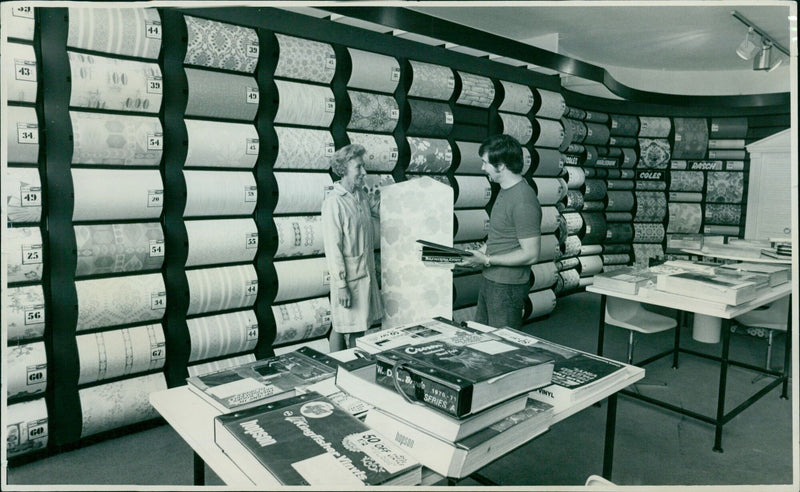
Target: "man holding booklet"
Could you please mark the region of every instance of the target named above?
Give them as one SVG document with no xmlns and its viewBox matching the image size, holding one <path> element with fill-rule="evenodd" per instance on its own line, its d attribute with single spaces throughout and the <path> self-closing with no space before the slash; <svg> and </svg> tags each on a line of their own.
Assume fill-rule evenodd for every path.
<svg viewBox="0 0 800 492">
<path fill-rule="evenodd" d="M 482 282 L 479 294 L 475 321 L 495 327 L 507 326 L 518 329 L 521 325 L 524 301 L 530 287 L 530 266 L 538 260 L 540 245 L 541 208 L 534 191 L 521 175 L 523 167 L 523 155 L 521 146 L 517 140 L 507 134 L 490 136 L 480 146 L 479 153 L 483 161 L 482 169 L 491 181 L 499 184 L 501 189 L 495 201 L 491 212 L 486 252 L 474 251 L 457 265 L 483 269 Z"/>
</svg>

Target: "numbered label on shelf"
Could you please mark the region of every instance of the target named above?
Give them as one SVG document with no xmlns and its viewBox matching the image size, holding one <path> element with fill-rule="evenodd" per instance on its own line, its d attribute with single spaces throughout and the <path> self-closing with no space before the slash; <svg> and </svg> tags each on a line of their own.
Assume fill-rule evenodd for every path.
<svg viewBox="0 0 800 492">
<path fill-rule="evenodd" d="M 325 103 L 325 111 L 327 112 L 331 112 L 331 113 L 335 112 L 335 99 L 333 98 L 326 98 Z"/>
<path fill-rule="evenodd" d="M 397 160 L 399 155 L 399 152 L 397 147 L 393 147 L 390 152 L 390 159 L 393 160 Z"/>
<path fill-rule="evenodd" d="M 491 187 L 485 189 L 484 197 L 485 199 L 489 199 L 491 198 L 492 192 Z"/>
<path fill-rule="evenodd" d="M 47 364 L 41 364 L 37 365 L 27 366 L 27 385 L 37 385 L 42 384 L 47 382 Z"/>
<path fill-rule="evenodd" d="M 33 19 L 34 17 L 34 12 L 33 7 L 27 6 L 19 6 L 12 9 L 12 15 L 17 17 Z"/>
<path fill-rule="evenodd" d="M 448 89 L 453 89 L 455 86 L 455 80 L 454 76 L 449 76 L 448 79 L 447 85 Z"/>
<path fill-rule="evenodd" d="M 326 59 L 326 69 L 335 69 L 336 65 L 336 58 L 335 54 L 329 54 Z"/>
<path fill-rule="evenodd" d="M 165 359 L 166 354 L 165 347 L 165 342 L 160 342 L 156 344 L 151 344 L 151 361 L 153 361 Z"/>
<path fill-rule="evenodd" d="M 258 324 L 253 324 L 248 327 L 247 334 L 247 340 L 250 341 L 258 340 L 258 335 L 259 329 Z"/>
<path fill-rule="evenodd" d="M 325 153 L 326 157 L 328 157 L 333 156 L 335 152 L 335 148 L 334 144 L 328 144 L 327 146 L 326 144 Z"/>
<path fill-rule="evenodd" d="M 163 190 L 149 190 L 148 192 L 147 207 L 163 207 Z"/>
<path fill-rule="evenodd" d="M 250 296 L 257 295 L 258 291 L 258 280 L 256 279 L 257 280 L 253 280 L 246 284 L 245 295 Z"/>
<path fill-rule="evenodd" d="M 24 207 L 40 207 L 42 204 L 42 194 L 41 187 L 27 186 L 20 186 L 21 206 Z"/>
<path fill-rule="evenodd" d="M 390 80 L 393 81 L 399 81 L 400 77 L 400 68 L 398 67 L 394 67 L 391 69 Z"/>
<path fill-rule="evenodd" d="M 32 422 L 28 422 L 27 426 L 28 440 L 31 441 L 48 437 L 48 419 L 40 419 Z"/>
<path fill-rule="evenodd" d="M 39 144 L 38 133 L 38 125 L 34 124 L 18 123 L 17 126 L 17 143 L 22 144 Z"/>
<path fill-rule="evenodd" d="M 33 245 L 28 245 L 22 246 L 22 264 L 26 265 L 29 264 L 42 264 L 42 244 L 35 244 Z"/>
<path fill-rule="evenodd" d="M 257 202 L 257 186 L 244 186 L 244 202 Z"/>
<path fill-rule="evenodd" d="M 246 155 L 258 155 L 260 147 L 260 142 L 258 138 L 252 139 L 254 138 L 246 138 Z"/>
<path fill-rule="evenodd" d="M 146 146 L 147 150 L 156 151 L 163 150 L 163 133 L 147 133 L 147 139 Z"/>
<path fill-rule="evenodd" d="M 145 34 L 147 38 L 156 39 L 161 39 L 162 35 L 162 29 L 160 21 L 145 21 Z"/>
<path fill-rule="evenodd" d="M 246 103 L 253 104 L 258 104 L 260 99 L 259 90 L 257 87 L 246 87 Z"/>
<path fill-rule="evenodd" d="M 448 148 L 445 153 L 445 161 L 449 164 L 453 163 L 452 162 L 453 154 L 452 155 L 452 150 Z"/>
<path fill-rule="evenodd" d="M 490 224 L 488 219 L 484 221 L 484 225 L 483 229 L 485 233 L 486 232 L 489 231 L 490 225 Z"/>
<path fill-rule="evenodd" d="M 322 284 L 325 285 L 330 285 L 331 275 L 329 271 L 325 270 L 323 271 Z"/>
<path fill-rule="evenodd" d="M 164 240 L 160 240 L 156 239 L 157 240 L 149 240 L 149 257 L 163 257 L 165 254 L 165 245 Z"/>
<path fill-rule="evenodd" d="M 32 61 L 28 60 L 15 60 L 15 80 L 35 82 L 37 80 L 37 76 L 36 63 Z"/>
<path fill-rule="evenodd" d="M 259 47 L 258 43 L 250 43 L 247 47 L 246 52 L 246 56 L 249 57 L 254 58 L 258 58 L 259 54 Z"/>
<path fill-rule="evenodd" d="M 681 142 L 682 140 L 682 135 L 680 134 L 675 134 L 675 142 Z"/>
<path fill-rule="evenodd" d="M 390 113 L 390 118 L 393 119 L 399 119 L 399 109 L 392 109 Z"/>
<path fill-rule="evenodd" d="M 446 112 L 445 115 L 446 124 L 453 124 L 453 114 L 450 112 Z"/>
<path fill-rule="evenodd" d="M 247 233 L 246 236 L 246 249 L 256 249 L 258 246 L 258 233 Z"/>
<path fill-rule="evenodd" d="M 148 77 L 146 83 L 147 85 L 146 92 L 152 94 L 162 94 L 163 90 L 163 81 L 162 77 Z"/>
<path fill-rule="evenodd" d="M 24 325 L 33 325 L 40 324 L 44 323 L 45 316 L 44 309 L 44 305 L 34 305 L 30 306 L 24 310 Z"/>
<path fill-rule="evenodd" d="M 151 309 L 156 310 L 165 309 L 166 305 L 166 292 L 162 291 L 156 292 L 151 293 Z"/>
</svg>

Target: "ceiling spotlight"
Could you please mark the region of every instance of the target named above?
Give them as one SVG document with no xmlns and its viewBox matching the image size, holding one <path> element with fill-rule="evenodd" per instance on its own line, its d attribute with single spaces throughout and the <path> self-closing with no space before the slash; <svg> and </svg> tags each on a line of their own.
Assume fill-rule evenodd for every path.
<svg viewBox="0 0 800 492">
<path fill-rule="evenodd" d="M 772 63 L 770 67 L 767 71 L 770 72 L 774 71 L 776 69 L 782 64 L 783 58 L 782 58 L 779 53 L 774 63 Z"/>
<path fill-rule="evenodd" d="M 766 39 L 762 43 L 761 49 L 756 54 L 754 59 L 753 68 L 755 70 L 771 70 L 771 57 L 772 43 Z"/>
<path fill-rule="evenodd" d="M 736 54 L 741 58 L 745 60 L 749 60 L 757 53 L 758 47 L 753 40 L 755 36 L 753 32 L 754 30 L 751 26 L 746 33 L 746 38 L 741 42 L 736 51 Z"/>
</svg>

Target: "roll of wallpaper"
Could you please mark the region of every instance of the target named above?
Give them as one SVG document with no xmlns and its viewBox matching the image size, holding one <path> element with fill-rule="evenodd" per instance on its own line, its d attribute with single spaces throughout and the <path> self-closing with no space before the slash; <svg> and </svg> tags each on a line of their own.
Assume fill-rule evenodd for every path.
<svg viewBox="0 0 800 492">
<path fill-rule="evenodd" d="M 575 161 L 570 163 L 576 165 L 577 165 L 579 160 L 579 156 L 586 152 L 585 146 L 581 144 L 571 143 L 565 152 L 568 154 L 574 154 L 574 156 L 569 156 Z"/>
<path fill-rule="evenodd" d="M 582 209 L 583 212 L 599 212 L 604 210 L 605 206 L 604 202 L 600 200 L 601 201 L 584 201 Z"/>
<path fill-rule="evenodd" d="M 624 136 L 615 136 L 612 129 L 611 135 L 609 138 L 609 145 L 620 147 L 635 147 L 637 144 L 637 138 L 635 138 L 635 134 L 632 136 L 622 137 Z M 638 127 L 638 118 L 637 121 L 637 129 Z"/>
<path fill-rule="evenodd" d="M 259 55 L 259 40 L 255 30 L 250 28 L 186 15 L 185 19 L 188 37 L 186 53 L 184 60 L 185 64 L 250 73 L 254 73 Z"/>
<path fill-rule="evenodd" d="M 67 46 L 75 48 L 141 58 L 156 59 L 159 55 L 161 44 L 161 21 L 158 11 L 154 8 L 68 8 L 69 18 L 67 40 Z"/>
<path fill-rule="evenodd" d="M 278 245 L 274 258 L 282 258 L 298 256 L 316 255 L 325 253 L 322 234 L 322 224 L 320 216 L 296 216 L 292 217 L 273 217 L 278 237 Z"/>
<path fill-rule="evenodd" d="M 461 81 L 461 90 L 455 104 L 459 104 L 484 108 L 488 108 L 494 100 L 495 96 L 494 84 L 490 78 L 460 71 L 457 71 L 458 75 Z"/>
<path fill-rule="evenodd" d="M 397 103 L 393 96 L 358 91 L 348 90 L 348 94 L 351 104 L 351 117 L 346 129 L 364 130 L 389 133 L 393 132 L 398 123 L 399 115 L 399 108 Z"/>
<path fill-rule="evenodd" d="M 744 186 L 744 174 L 740 172 L 707 172 L 707 179 L 705 201 L 708 202 L 739 203 L 743 200 Z"/>
<path fill-rule="evenodd" d="M 748 121 L 747 117 L 733 117 L 731 118 L 712 118 L 710 126 L 710 138 L 719 139 L 731 139 L 744 138 L 747 136 L 748 126 Z"/>
<path fill-rule="evenodd" d="M 322 83 L 331 83 L 336 67 L 336 57 L 333 48 L 330 44 L 275 33 L 279 48 L 278 60 L 274 76 L 279 77 L 298 79 Z"/>
<path fill-rule="evenodd" d="M 85 384 L 158 369 L 164 366 L 166 355 L 164 334 L 161 324 L 149 325 L 77 336 L 76 339 L 80 364 L 80 371 L 78 384 Z"/>
<path fill-rule="evenodd" d="M 414 99 L 407 100 L 409 106 L 410 118 L 410 122 L 406 133 L 409 135 L 418 135 L 432 137 L 446 137 L 451 131 L 453 124 L 453 115 L 448 104 L 445 103 Z"/>
<path fill-rule="evenodd" d="M 563 200 L 567 195 L 567 187 L 565 182 L 559 178 L 544 178 L 534 177 L 532 179 L 540 205 L 552 205 Z"/>
<path fill-rule="evenodd" d="M 598 157 L 598 152 L 596 147 L 591 145 L 585 145 L 585 153 L 583 163 L 584 166 L 593 166 L 597 163 Z"/>
<path fill-rule="evenodd" d="M 631 244 L 627 243 L 617 243 L 613 244 L 603 244 L 603 253 L 610 254 L 620 254 L 629 253 L 633 250 Z M 631 238 L 632 236 L 632 227 L 629 223 L 629 227 L 631 231 Z"/>
<path fill-rule="evenodd" d="M 609 244 L 630 243 L 632 242 L 634 232 L 632 223 L 608 223 L 605 238 L 605 243 Z M 604 252 L 611 252 L 604 248 Z"/>
<path fill-rule="evenodd" d="M 482 167 L 482 160 L 478 152 L 481 143 L 457 141 L 456 143 L 460 157 L 458 166 L 456 169 L 456 174 L 483 174 Z"/>
<path fill-rule="evenodd" d="M 564 166 L 561 157 L 561 153 L 554 149 L 548 149 L 536 148 L 534 151 L 537 157 L 537 166 L 534 171 L 533 176 L 552 177 L 559 176 L 561 173 Z"/>
<path fill-rule="evenodd" d="M 563 116 L 567 109 L 562 93 L 546 90 L 536 88 L 535 91 L 537 96 L 538 103 L 536 112 L 536 116 L 545 118 L 558 119 Z"/>
<path fill-rule="evenodd" d="M 606 212 L 605 217 L 607 222 L 629 222 L 633 220 L 633 214 L 630 212 Z"/>
<path fill-rule="evenodd" d="M 614 190 L 619 191 L 634 190 L 634 181 L 625 179 L 627 180 L 607 180 L 606 182 L 607 186 L 607 190 Z"/>
<path fill-rule="evenodd" d="M 520 174 L 525 175 L 531 167 L 532 161 L 532 157 L 530 151 L 526 147 L 522 147 L 523 161 L 523 166 L 522 170 Z"/>
<path fill-rule="evenodd" d="M 533 284 L 530 290 L 539 290 L 551 287 L 557 282 L 558 270 L 554 262 L 550 261 L 538 263 L 531 266 L 531 270 L 533 275 Z"/>
<path fill-rule="evenodd" d="M 30 285 L 32 286 L 14 287 L 6 289 L 7 308 L 5 317 L 9 342 L 43 337 L 45 326 L 45 306 L 44 293 L 41 285 Z"/>
<path fill-rule="evenodd" d="M 620 174 L 619 179 L 631 179 L 635 178 L 636 174 L 635 170 L 629 169 L 621 169 L 619 170 Z"/>
<path fill-rule="evenodd" d="M 274 80 L 278 90 L 279 103 L 274 122 L 278 124 L 289 124 L 304 125 L 328 128 L 333 120 L 336 104 L 332 90 L 328 87 L 278 80 Z"/>
<path fill-rule="evenodd" d="M 386 93 L 393 93 L 398 85 L 401 73 L 398 61 L 393 57 L 347 47 L 350 57 L 352 69 L 347 85 L 349 87 L 376 91 Z"/>
<path fill-rule="evenodd" d="M 541 236 L 540 243 L 540 253 L 538 261 L 541 262 L 553 261 L 560 253 L 560 247 L 558 239 L 554 234 L 545 234 Z"/>
<path fill-rule="evenodd" d="M 582 210 L 584 205 L 584 198 L 583 193 L 579 190 L 569 190 L 567 193 L 565 210 L 578 211 Z"/>
<path fill-rule="evenodd" d="M 671 120 L 667 117 L 649 117 L 639 116 L 639 130 L 638 135 L 639 137 L 662 138 L 668 137 L 672 128 Z"/>
<path fill-rule="evenodd" d="M 611 122 L 610 125 L 610 135 L 632 137 L 637 136 L 639 129 L 639 118 L 635 116 L 627 115 L 611 114 L 610 117 Z"/>
<path fill-rule="evenodd" d="M 321 170 L 330 168 L 330 157 L 336 152 L 333 137 L 329 131 L 275 126 L 274 128 L 278 138 L 278 153 L 273 169 L 310 169 Z"/>
<path fill-rule="evenodd" d="M 652 180 L 654 181 L 636 180 L 636 189 L 644 191 L 662 191 L 666 190 L 666 182 L 662 181 Z"/>
<path fill-rule="evenodd" d="M 529 86 L 500 80 L 504 90 L 504 97 L 502 102 L 499 106 L 497 110 L 521 114 L 526 114 L 530 112 L 534 104 L 534 98 L 533 93 Z"/>
<path fill-rule="evenodd" d="M 104 57 L 72 52 L 68 52 L 71 74 L 71 89 L 70 106 L 77 107 L 124 111 L 135 111 L 151 113 L 157 113 L 161 107 L 163 88 L 162 74 L 158 64 Z"/>
<path fill-rule="evenodd" d="M 328 297 L 321 297 L 297 302 L 277 305 L 273 305 L 271 309 L 276 322 L 276 337 L 272 345 L 296 342 L 325 335 L 331 327 L 331 311 Z"/>
<path fill-rule="evenodd" d="M 549 234 L 554 232 L 558 229 L 561 215 L 555 206 L 543 206 L 541 209 L 542 215 L 540 229 L 543 234 Z"/>
<path fill-rule="evenodd" d="M 90 220 L 112 220 L 156 218 L 160 216 L 163 204 L 163 188 L 160 173 L 155 170 L 72 169 L 74 196 L 73 221 Z M 117 186 L 122 182 L 126 183 L 124 187 Z"/>
<path fill-rule="evenodd" d="M 593 255 L 591 256 L 583 256 L 579 257 L 580 265 L 578 269 L 581 277 L 593 276 L 602 272 L 603 268 L 603 261 L 600 255 Z"/>
<path fill-rule="evenodd" d="M 406 137 L 411 151 L 410 161 L 406 171 L 413 173 L 444 173 L 450 168 L 453 158 L 452 150 L 448 140 L 422 137 Z"/>
<path fill-rule="evenodd" d="M 567 213 L 563 214 L 564 219 L 567 226 L 567 230 L 568 234 L 578 234 L 583 227 L 584 223 L 583 218 L 580 213 L 575 212 L 571 213 Z"/>
<path fill-rule="evenodd" d="M 43 255 L 41 230 L 37 227 L 22 227 L 20 228 L 6 228 L 3 234 L 4 246 L 4 254 L 7 260 L 7 283 L 19 282 L 38 281 L 42 279 L 43 265 Z"/>
<path fill-rule="evenodd" d="M 634 220 L 642 222 L 661 222 L 667 214 L 667 201 L 665 193 L 661 192 L 638 191 L 635 193 L 636 199 L 636 208 Z"/>
<path fill-rule="evenodd" d="M 44 342 L 34 342 L 26 344 L 13 345 L 6 348 L 6 372 L 7 378 L 6 383 L 8 400 L 44 393 L 47 385 L 47 360 Z"/>
<path fill-rule="evenodd" d="M 705 157 L 708 144 L 708 127 L 706 118 L 674 118 L 674 144 L 672 154 L 675 159 L 701 159 Z"/>
<path fill-rule="evenodd" d="M 570 118 L 578 120 L 582 120 L 586 118 L 586 111 L 582 109 L 572 107 L 568 107 L 564 115 Z"/>
<path fill-rule="evenodd" d="M 455 176 L 458 189 L 458 193 L 454 206 L 456 208 L 474 208 L 485 207 L 491 198 L 492 192 L 491 185 L 488 179 L 484 177 L 474 176 Z"/>
<path fill-rule="evenodd" d="M 501 117 L 503 133 L 511 136 L 518 140 L 520 144 L 525 145 L 530 141 L 533 134 L 533 125 L 528 117 L 519 115 L 499 112 L 498 115 Z M 558 145 L 551 145 L 551 147 L 558 147 Z"/>
<path fill-rule="evenodd" d="M 382 172 L 391 172 L 397 164 L 398 158 L 398 146 L 393 136 L 388 135 L 348 132 L 347 134 L 349 139 L 352 144 L 358 144 L 363 145 L 366 151 L 364 155 L 365 168 L 367 171 Z"/>
<path fill-rule="evenodd" d="M 641 168 L 658 169 L 667 169 L 671 157 L 671 151 L 669 143 L 666 139 L 661 139 L 639 138 L 639 157 L 637 167 Z"/>
<path fill-rule="evenodd" d="M 575 166 L 565 166 L 564 168 L 566 171 L 566 181 L 569 189 L 580 189 L 583 185 L 585 181 L 585 173 L 582 167 Z"/>
<path fill-rule="evenodd" d="M 603 180 L 595 179 L 587 179 L 584 183 L 584 200 L 588 201 L 601 200 L 606 196 L 607 190 L 606 184 Z"/>
<path fill-rule="evenodd" d="M 728 171 L 744 171 L 744 160 L 734 161 L 729 160 L 725 162 L 725 169 Z"/>
<path fill-rule="evenodd" d="M 160 415 L 149 402 L 149 393 L 167 389 L 166 381 L 163 373 L 157 373 L 81 389 L 78 392 L 80 400 L 82 415 L 82 425 L 81 438 L 116 428 L 156 418 Z"/>
<path fill-rule="evenodd" d="M 421 62 L 413 60 L 409 60 L 411 71 L 411 84 L 408 91 L 408 96 L 442 100 L 448 100 L 453 95 L 455 84 L 455 76 L 451 68 L 444 66 Z"/>
<path fill-rule="evenodd" d="M 576 235 L 571 235 L 566 238 L 566 240 L 561 250 L 560 258 L 567 258 L 576 256 L 580 255 L 581 251 L 581 247 L 582 243 L 580 238 Z"/>
<path fill-rule="evenodd" d="M 210 358 L 247 351 L 253 350 L 258 342 L 259 328 L 254 310 L 244 310 L 209 316 L 187 319 L 187 326 L 191 344 L 189 363 Z"/>
<path fill-rule="evenodd" d="M 556 265 L 559 271 L 565 271 L 571 269 L 577 268 L 580 263 L 577 257 L 569 257 L 571 258 L 561 259 L 556 262 Z"/>
<path fill-rule="evenodd" d="M 603 246 L 599 244 L 587 245 L 589 244 L 582 244 L 581 251 L 581 255 L 586 256 L 597 255 L 603 253 Z"/>
<path fill-rule="evenodd" d="M 638 162 L 638 157 L 635 150 L 631 148 L 626 147 L 621 149 L 622 153 L 622 159 L 620 164 L 622 168 L 632 168 L 636 166 Z"/>
<path fill-rule="evenodd" d="M 76 330 L 80 331 L 123 324 L 160 320 L 164 315 L 166 307 L 166 288 L 161 273 L 85 280 L 75 282 L 78 301 L 78 314 Z"/>
<path fill-rule="evenodd" d="M 186 263 L 187 267 L 224 263 L 249 262 L 254 259 L 258 246 L 258 232 L 254 219 L 241 219 L 211 220 L 195 220 L 185 221 L 188 241 L 188 253 Z"/>
<path fill-rule="evenodd" d="M 189 291 L 189 304 L 187 315 L 250 307 L 254 305 L 258 291 L 258 279 L 253 264 L 225 267 L 186 270 L 186 275 Z"/>
<path fill-rule="evenodd" d="M 188 136 L 188 148 L 184 167 L 216 167 L 252 169 L 257 161 L 260 149 L 260 143 L 258 133 L 253 125 L 186 119 L 184 121 Z M 282 129 L 275 128 L 279 135 L 279 143 L 283 143 L 280 138 Z"/>
<path fill-rule="evenodd" d="M 458 308 L 477 303 L 479 291 L 480 291 L 482 275 L 479 273 L 469 275 L 453 277 L 454 296 L 453 307 Z"/>
<path fill-rule="evenodd" d="M 619 211 L 626 212 L 632 210 L 635 202 L 634 197 L 634 193 L 630 191 L 608 191 L 607 193 L 605 202 L 607 211 Z"/>
<path fill-rule="evenodd" d="M 7 221 L 12 223 L 40 222 L 41 214 L 43 199 L 43 193 L 38 169 L 34 168 L 7 167 L 4 182 L 6 193 L 6 201 Z"/>
<path fill-rule="evenodd" d="M 634 223 L 634 234 L 633 243 L 659 243 L 664 241 L 665 235 L 665 230 L 663 224 L 659 223 Z"/>
<path fill-rule="evenodd" d="M 570 145 L 577 140 L 575 133 L 576 133 L 576 122 L 568 118 L 563 118 L 559 119 L 564 130 L 564 136 L 560 145 L 559 150 L 563 152 L 568 150 Z"/>
<path fill-rule="evenodd" d="M 708 150 L 708 158 L 711 159 L 736 160 L 742 160 L 746 159 L 747 155 L 745 150 Z"/>
<path fill-rule="evenodd" d="M 579 144 L 579 148 L 583 144 L 587 136 L 588 132 L 588 128 L 585 122 L 575 120 L 571 120 L 573 125 L 573 138 L 572 143 L 568 146 L 568 150 L 573 144 Z M 578 149 L 578 153 L 582 152 Z"/>
<path fill-rule="evenodd" d="M 188 84 L 188 101 L 185 114 L 191 116 L 222 118 L 251 121 L 255 118 L 259 103 L 259 91 L 257 83 L 253 77 L 240 75 L 185 68 Z M 279 83 L 279 93 L 281 88 Z"/>
<path fill-rule="evenodd" d="M 702 211 L 700 203 L 671 203 L 669 205 L 669 218 L 668 227 L 666 232 L 671 233 L 677 233 L 696 234 L 700 232 L 702 223 Z"/>
<path fill-rule="evenodd" d="M 316 297 L 328 294 L 330 281 L 327 262 L 323 256 L 318 258 L 296 259 L 275 262 L 274 266 L 277 274 L 278 288 L 275 302 L 310 297 Z"/>
<path fill-rule="evenodd" d="M 2 58 L 7 61 L 3 63 L 3 77 L 7 82 L 7 97 L 9 101 L 15 101 L 33 103 L 37 101 L 37 87 L 38 69 L 36 56 L 32 45 L 9 42 Z"/>
<path fill-rule="evenodd" d="M 592 111 L 588 110 L 584 112 L 586 113 L 584 120 L 603 124 L 608 122 L 609 118 L 609 114 L 604 112 Z"/>
<path fill-rule="evenodd" d="M 124 166 L 128 165 L 141 166 L 159 166 L 163 150 L 163 132 L 160 120 L 156 117 L 126 116 L 100 113 L 70 112 L 73 136 L 72 164 L 99 164 Z"/>
<path fill-rule="evenodd" d="M 223 359 L 191 365 L 187 367 L 189 376 L 194 377 L 246 364 L 257 361 L 254 354 L 246 354 Z"/>
<path fill-rule="evenodd" d="M 187 194 L 186 205 L 182 216 L 187 217 L 249 215 L 253 213 L 257 202 L 258 192 L 254 175 L 250 172 L 196 171 L 188 171 L 184 170 Z"/>
<path fill-rule="evenodd" d="M 8 121 L 6 134 L 8 145 L 8 162 L 12 163 L 33 164 L 38 163 L 39 149 L 39 137 L 38 120 L 35 109 L 30 107 L 16 106 L 7 106 Z"/>
<path fill-rule="evenodd" d="M 611 254 L 607 255 L 602 255 L 603 263 L 604 265 L 625 264 L 629 263 L 631 260 L 630 254 Z"/>
<path fill-rule="evenodd" d="M 9 10 L 9 14 L 14 18 L 4 23 L 4 31 L 9 38 L 16 38 L 33 41 L 35 28 L 35 14 L 36 8 L 27 6 L 17 6 Z"/>
<path fill-rule="evenodd" d="M 161 224 L 157 222 L 133 223 L 86 225 L 74 226 L 77 258 L 75 274 L 76 277 L 99 274 L 121 273 L 160 269 L 164 261 L 165 249 L 164 235 Z"/>
<path fill-rule="evenodd" d="M 738 149 L 740 150 L 745 148 L 745 139 L 743 138 L 741 139 L 710 139 L 708 142 L 708 147 L 709 151 L 713 150 L 726 149 Z M 722 158 L 721 156 L 716 158 Z"/>
<path fill-rule="evenodd" d="M 607 230 L 609 226 L 606 222 L 602 213 L 581 213 L 584 222 L 584 226 L 578 236 L 581 238 L 583 244 L 599 244 L 603 242 L 607 235 Z"/>
<path fill-rule="evenodd" d="M 738 236 L 740 232 L 740 227 L 732 225 L 704 225 L 703 230 L 704 234 L 725 235 L 734 236 Z"/>
<path fill-rule="evenodd" d="M 668 200 L 671 202 L 699 202 L 703 201 L 703 194 L 699 192 L 670 192 L 668 195 Z"/>
<path fill-rule="evenodd" d="M 458 210 L 454 211 L 455 219 L 457 226 L 454 241 L 476 241 L 481 240 L 486 237 L 489 227 L 489 217 L 486 211 L 482 209 L 476 209 L 474 210 Z"/>
<path fill-rule="evenodd" d="M 648 268 L 650 259 L 660 259 L 664 257 L 664 251 L 661 244 L 633 244 L 634 260 L 634 267 L 639 268 Z"/>
<path fill-rule="evenodd" d="M 6 444 L 7 456 L 11 458 L 42 450 L 47 447 L 49 431 L 46 399 L 42 397 L 34 400 L 8 405 L 5 419 L 7 440 Z"/>
<path fill-rule="evenodd" d="M 583 143 L 595 145 L 605 145 L 608 143 L 610 135 L 608 125 L 597 123 L 586 123 L 587 129 L 587 135 Z"/>
<path fill-rule="evenodd" d="M 555 309 L 557 302 L 554 290 L 548 289 L 530 293 L 528 297 L 533 309 L 527 319 L 532 319 L 547 315 L 551 313 Z"/>
<path fill-rule="evenodd" d="M 332 185 L 332 181 L 328 173 L 299 173 L 275 172 L 275 177 L 278 187 L 278 201 L 273 213 L 319 213 L 328 187 Z"/>
<path fill-rule="evenodd" d="M 676 191 L 702 191 L 704 184 L 704 173 L 701 171 L 682 171 L 674 170 L 670 172 L 670 184 L 669 189 Z"/>
<path fill-rule="evenodd" d="M 576 289 L 580 286 L 580 275 L 576 269 L 571 269 L 569 270 L 558 272 L 562 282 L 558 282 L 562 287 L 561 292 L 565 292 L 570 291 Z"/>
<path fill-rule="evenodd" d="M 741 205 L 708 203 L 706 203 L 704 212 L 706 224 L 729 225 L 740 225 L 742 212 Z"/>
<path fill-rule="evenodd" d="M 559 148 L 564 140 L 564 129 L 559 121 L 536 118 L 537 132 L 537 137 L 534 143 L 535 146 L 540 147 L 546 147 Z M 523 144 L 528 142 L 519 141 Z"/>
</svg>

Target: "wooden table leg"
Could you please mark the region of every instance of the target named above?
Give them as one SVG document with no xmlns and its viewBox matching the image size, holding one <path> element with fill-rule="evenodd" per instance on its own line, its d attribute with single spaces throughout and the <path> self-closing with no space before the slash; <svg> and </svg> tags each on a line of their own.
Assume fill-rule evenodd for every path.
<svg viewBox="0 0 800 492">
<path fill-rule="evenodd" d="M 608 397 L 608 403 L 606 425 L 602 476 L 607 480 L 611 480 L 612 474 L 616 421 L 617 399 L 618 395 L 615 393 Z"/>
<path fill-rule="evenodd" d="M 722 340 L 723 344 L 722 351 L 718 395 L 718 401 L 715 426 L 715 439 L 713 451 L 723 453 L 722 445 L 722 438 L 725 399 L 730 341 L 730 319 L 721 319 Z"/>
<path fill-rule="evenodd" d="M 201 457 L 195 452 L 193 452 L 194 484 L 196 486 L 200 486 L 205 485 L 205 463 Z"/>
</svg>

